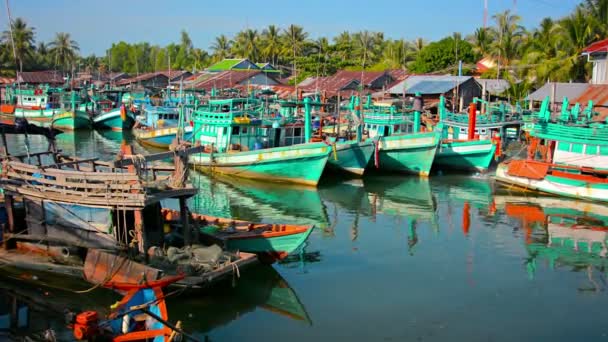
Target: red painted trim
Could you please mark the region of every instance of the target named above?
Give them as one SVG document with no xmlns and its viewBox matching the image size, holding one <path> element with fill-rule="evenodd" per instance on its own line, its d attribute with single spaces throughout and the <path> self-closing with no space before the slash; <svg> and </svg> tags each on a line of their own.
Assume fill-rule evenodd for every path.
<svg viewBox="0 0 608 342">
<path fill-rule="evenodd" d="M 108 282 L 104 284 L 104 287 L 122 290 L 127 291 L 137 290 L 147 288 L 162 288 L 185 278 L 185 275 L 176 275 L 178 276 L 165 277 L 159 280 L 153 281 L 147 281 L 142 284 L 129 283 L 121 282 Z"/>
<path fill-rule="evenodd" d="M 303 233 L 308 231 L 311 227 L 307 227 L 303 228 L 296 228 L 291 230 L 287 230 L 278 232 L 269 231 L 265 231 L 261 233 L 249 232 L 249 235 L 240 235 L 226 236 L 225 239 L 230 240 L 256 239 L 257 238 L 274 238 L 284 236 L 294 235 Z"/>
</svg>

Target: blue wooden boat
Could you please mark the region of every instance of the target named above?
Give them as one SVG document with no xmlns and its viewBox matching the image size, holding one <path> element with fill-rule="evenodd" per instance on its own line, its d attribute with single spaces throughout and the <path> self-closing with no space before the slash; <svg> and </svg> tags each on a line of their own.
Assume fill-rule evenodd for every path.
<svg viewBox="0 0 608 342">
<path fill-rule="evenodd" d="M 192 127 L 188 124 L 184 124 L 184 121 L 180 120 L 180 113 L 178 107 L 163 107 L 157 106 L 155 107 L 146 107 L 143 111 L 143 116 L 138 119 L 133 129 L 133 133 L 137 141 L 142 144 L 158 148 L 167 149 L 179 134 L 186 140 L 192 139 Z"/>
</svg>

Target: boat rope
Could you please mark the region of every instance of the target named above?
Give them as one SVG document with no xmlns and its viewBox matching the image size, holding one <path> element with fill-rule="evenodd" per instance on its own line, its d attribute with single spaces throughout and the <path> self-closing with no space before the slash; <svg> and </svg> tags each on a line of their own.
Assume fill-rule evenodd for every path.
<svg viewBox="0 0 608 342">
<path fill-rule="evenodd" d="M 236 280 L 240 278 L 240 271 L 238 266 L 236 262 L 231 262 L 230 264 L 232 268 L 233 273 L 232 282 L 232 287 L 235 287 L 236 285 Z"/>
</svg>

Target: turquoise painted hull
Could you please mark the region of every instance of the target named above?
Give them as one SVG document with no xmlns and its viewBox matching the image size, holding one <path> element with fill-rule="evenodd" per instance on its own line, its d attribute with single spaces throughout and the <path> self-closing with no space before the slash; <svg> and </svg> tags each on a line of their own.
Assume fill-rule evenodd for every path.
<svg viewBox="0 0 608 342">
<path fill-rule="evenodd" d="M 127 113 L 126 120 L 123 121 L 120 114 L 120 108 L 116 108 L 107 113 L 103 113 L 94 117 L 93 118 L 93 124 L 94 128 L 99 129 L 105 130 L 107 129 L 111 130 L 116 131 L 128 130 L 132 128 L 135 122 L 135 119 L 132 113 L 128 110 Z"/>
<path fill-rule="evenodd" d="M 359 176 L 363 175 L 372 155 L 374 151 L 374 143 L 371 141 L 360 142 L 352 141 L 346 141 L 348 142 L 337 143 L 335 154 L 332 152 L 328 160 L 328 166 L 337 170 L 354 174 Z"/>
<path fill-rule="evenodd" d="M 487 171 L 494 159 L 496 147 L 490 140 L 483 140 L 481 141 L 467 141 L 442 143 L 436 155 L 434 165 L 436 167 L 443 170 L 474 170 L 482 172 Z"/>
<path fill-rule="evenodd" d="M 177 128 L 171 129 L 162 129 L 149 131 L 147 130 L 136 129 L 133 131 L 135 136 L 136 140 L 142 144 L 158 148 L 168 149 L 176 137 L 177 135 Z M 183 139 L 187 141 L 192 139 L 192 131 L 186 131 Z"/>
<path fill-rule="evenodd" d="M 316 186 L 322 174 L 328 159 L 331 147 L 323 143 L 312 143 L 243 152 L 217 153 L 212 155 L 204 153 L 192 156 L 189 161 L 198 169 L 209 174 L 216 173 L 258 180 L 302 184 Z"/>
<path fill-rule="evenodd" d="M 297 250 L 301 245 L 305 243 L 313 230 L 313 227 L 304 232 L 295 234 L 268 238 L 264 237 L 240 239 L 228 239 L 226 242 L 226 248 L 229 250 L 236 250 L 253 253 L 285 253 L 289 254 Z"/>
<path fill-rule="evenodd" d="M 382 137 L 380 140 L 379 159 L 379 169 L 384 171 L 411 173 L 423 176 L 428 176 L 430 172 L 436 153 L 439 142 L 439 135 L 434 132 L 426 132 L 397 136 Z M 373 163 L 373 159 L 369 163 Z"/>
<path fill-rule="evenodd" d="M 52 122 L 52 126 L 57 129 L 70 130 L 87 129 L 91 128 L 91 120 L 88 115 L 88 114 L 84 112 L 76 111 L 76 113 L 67 112 L 54 116 Z"/>
</svg>

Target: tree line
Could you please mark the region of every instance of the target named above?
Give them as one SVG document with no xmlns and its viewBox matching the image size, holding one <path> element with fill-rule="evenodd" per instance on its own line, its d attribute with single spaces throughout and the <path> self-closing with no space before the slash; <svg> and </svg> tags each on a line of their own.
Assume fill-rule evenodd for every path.
<svg viewBox="0 0 608 342">
<path fill-rule="evenodd" d="M 3 31 L 0 64 L 3 72 L 54 69 L 65 71 L 119 71 L 134 74 L 170 69 L 200 70 L 225 58 L 247 58 L 256 62 L 269 62 L 290 74 L 296 73 L 298 81 L 309 76 L 328 76 L 341 69 L 366 70 L 405 69 L 413 73 L 456 73 L 460 61 L 464 62 L 463 74 L 469 74 L 477 60 L 489 57 L 497 65 L 482 76 L 494 78 L 498 77 L 510 80 L 512 96 L 518 98 L 547 81 L 586 81 L 590 76 L 590 65 L 580 56 L 583 49 L 592 42 L 608 37 L 608 0 L 585 0 L 569 16 L 556 20 L 545 17 L 535 29 L 527 30 L 521 24 L 521 17 L 508 11 L 494 14 L 491 27 L 481 28 L 466 36 L 456 32 L 440 40 L 428 43 L 420 37 L 412 41 L 386 38 L 383 33 L 366 31 L 354 32 L 345 31 L 330 39 L 326 37 L 311 39 L 302 26 L 294 25 L 282 28 L 272 24 L 263 29 L 244 29 L 232 37 L 224 35 L 217 36 L 207 49 L 195 48 L 187 32 L 182 31 L 178 42 L 164 46 L 154 45 L 147 42 L 129 43 L 122 41 L 112 44 L 104 56 L 80 56 L 78 44 L 66 33 L 58 33 L 51 42 L 36 42 L 35 29 L 20 18 L 13 21 L 12 30 Z"/>
</svg>

